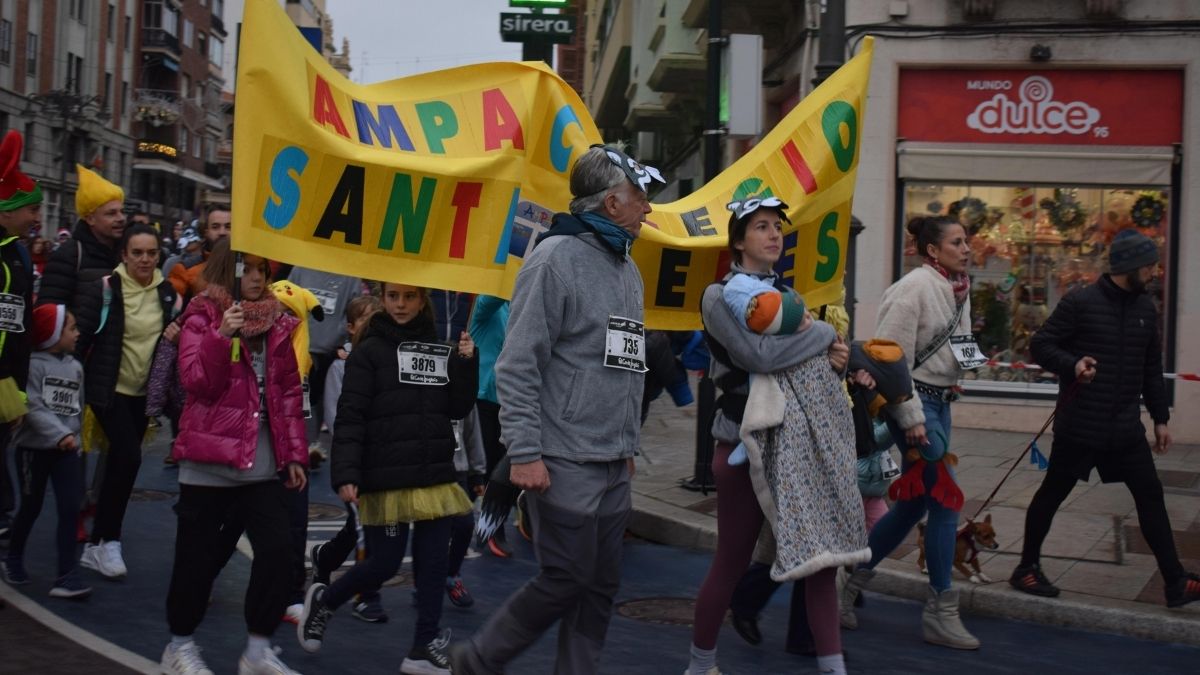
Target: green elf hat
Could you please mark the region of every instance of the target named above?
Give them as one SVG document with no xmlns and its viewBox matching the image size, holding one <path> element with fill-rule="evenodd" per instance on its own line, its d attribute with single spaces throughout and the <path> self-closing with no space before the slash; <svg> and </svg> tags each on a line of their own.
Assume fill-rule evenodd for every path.
<svg viewBox="0 0 1200 675">
<path fill-rule="evenodd" d="M 40 186 L 23 173 L 19 168 L 23 150 L 23 139 L 20 132 L 9 130 L 0 143 L 0 211 L 8 212 L 28 205 L 42 203 L 43 197 Z"/>
</svg>

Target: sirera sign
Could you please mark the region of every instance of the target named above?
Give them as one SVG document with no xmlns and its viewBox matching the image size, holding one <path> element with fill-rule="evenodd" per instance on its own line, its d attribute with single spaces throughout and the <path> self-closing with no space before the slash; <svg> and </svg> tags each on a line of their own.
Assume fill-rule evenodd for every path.
<svg viewBox="0 0 1200 675">
<path fill-rule="evenodd" d="M 528 13 L 500 13 L 500 31 L 503 42 L 528 42 L 569 43 L 574 36 L 576 25 L 576 17 L 572 15 L 548 15 Z"/>
</svg>

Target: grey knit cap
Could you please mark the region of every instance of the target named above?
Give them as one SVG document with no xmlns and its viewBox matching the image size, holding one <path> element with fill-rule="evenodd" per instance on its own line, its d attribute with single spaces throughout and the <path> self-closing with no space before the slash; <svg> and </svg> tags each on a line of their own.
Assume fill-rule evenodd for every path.
<svg viewBox="0 0 1200 675">
<path fill-rule="evenodd" d="M 1110 246 L 1109 257 L 1110 274 L 1126 274 L 1146 266 L 1156 264 L 1159 260 L 1158 250 L 1154 241 L 1135 230 L 1129 229 L 1120 231 Z"/>
</svg>

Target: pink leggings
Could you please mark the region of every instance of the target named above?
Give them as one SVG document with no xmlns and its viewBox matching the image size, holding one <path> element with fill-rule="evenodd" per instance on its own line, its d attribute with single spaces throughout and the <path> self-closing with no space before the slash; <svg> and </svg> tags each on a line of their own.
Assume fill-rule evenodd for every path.
<svg viewBox="0 0 1200 675">
<path fill-rule="evenodd" d="M 718 494 L 718 536 L 717 549 L 711 566 L 698 594 L 695 609 L 693 643 L 696 647 L 706 650 L 715 648 L 720 628 L 730 604 L 735 587 L 750 563 L 764 518 L 753 489 L 747 464 L 730 467 L 727 461 L 734 445 L 717 442 L 712 466 Z M 817 654 L 822 656 L 841 653 L 839 614 L 835 568 L 826 568 L 805 578 L 806 610 Z"/>
</svg>

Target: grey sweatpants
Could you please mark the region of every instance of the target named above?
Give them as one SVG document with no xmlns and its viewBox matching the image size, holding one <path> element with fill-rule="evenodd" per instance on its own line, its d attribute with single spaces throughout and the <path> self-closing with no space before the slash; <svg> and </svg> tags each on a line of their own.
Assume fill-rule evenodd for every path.
<svg viewBox="0 0 1200 675">
<path fill-rule="evenodd" d="M 613 599 L 619 589 L 622 543 L 631 508 L 630 480 L 626 460 L 582 463 L 544 456 L 552 485 L 542 494 L 529 493 L 527 502 L 534 533 L 533 543 L 541 571 L 505 602 L 470 640 L 481 662 L 494 672 L 502 672 L 505 665 L 533 643 L 556 622 L 560 621 L 555 675 L 584 675 L 596 672 L 612 609 Z"/>
</svg>

